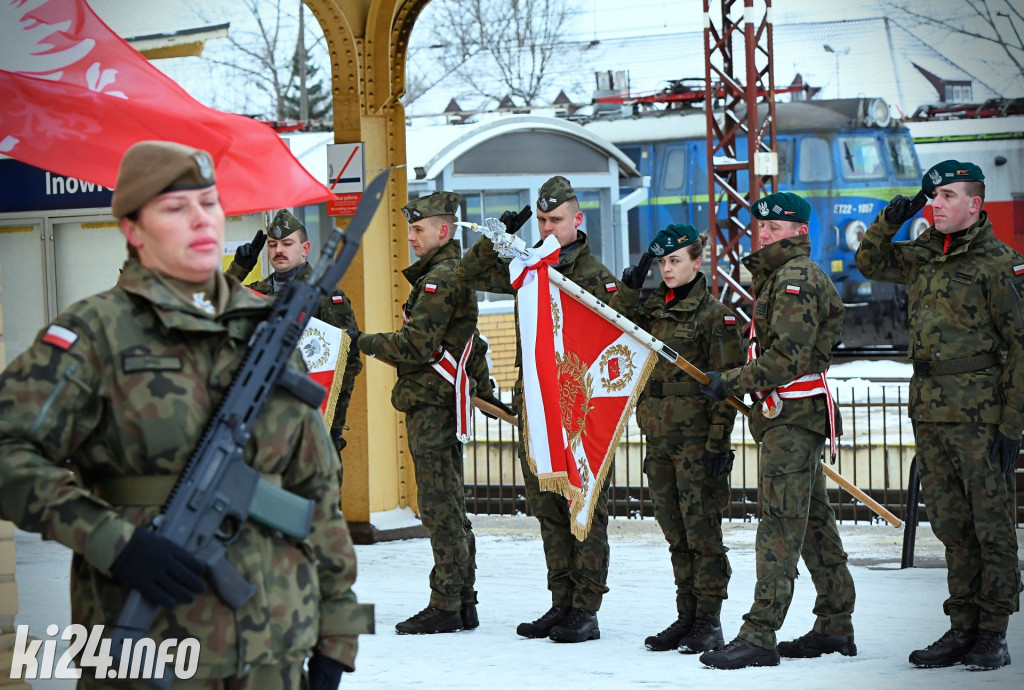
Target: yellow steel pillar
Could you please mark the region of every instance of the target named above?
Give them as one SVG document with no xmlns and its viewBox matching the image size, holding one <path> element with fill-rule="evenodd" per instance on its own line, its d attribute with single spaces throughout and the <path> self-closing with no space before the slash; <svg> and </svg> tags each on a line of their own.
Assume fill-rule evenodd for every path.
<svg viewBox="0 0 1024 690">
<path fill-rule="evenodd" d="M 365 142 L 366 175 L 406 163 L 405 117 L 399 98 L 404 92 L 408 40 L 416 17 L 429 0 L 304 0 L 324 30 L 332 66 L 335 143 Z M 408 451 L 404 417 L 392 408 L 389 397 L 396 377 L 393 369 L 364 356 L 365 366 L 354 390 L 347 418 L 342 507 L 358 542 L 386 538 L 371 523 L 371 513 L 415 505 L 414 467 Z M 370 229 L 364 235 L 359 253 L 341 283 L 353 306 L 363 332 L 394 331 L 401 327 L 400 306 L 407 298 L 409 286 L 400 271 L 409 265 L 406 222 L 399 209 L 408 201 L 405 167 L 393 168 L 387 195 Z M 338 218 L 339 227 L 346 226 L 348 218 Z"/>
</svg>

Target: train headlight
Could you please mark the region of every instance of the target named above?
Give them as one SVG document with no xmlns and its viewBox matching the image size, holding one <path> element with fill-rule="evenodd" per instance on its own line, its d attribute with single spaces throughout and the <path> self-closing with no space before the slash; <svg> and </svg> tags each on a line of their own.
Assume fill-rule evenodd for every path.
<svg viewBox="0 0 1024 690">
<path fill-rule="evenodd" d="M 930 226 L 929 222 L 923 217 L 914 218 L 909 230 L 910 239 L 915 240 L 923 234 Z"/>
<path fill-rule="evenodd" d="M 844 238 L 847 248 L 851 251 L 856 251 L 860 245 L 867 228 L 864 222 L 860 220 L 854 220 L 846 225 L 844 232 Z"/>
</svg>

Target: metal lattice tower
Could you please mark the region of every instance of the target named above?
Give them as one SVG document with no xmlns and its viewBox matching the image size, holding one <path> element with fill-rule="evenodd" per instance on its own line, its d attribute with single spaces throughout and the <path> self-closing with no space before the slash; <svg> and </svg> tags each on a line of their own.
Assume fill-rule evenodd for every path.
<svg viewBox="0 0 1024 690">
<path fill-rule="evenodd" d="M 772 0 L 703 0 L 705 61 L 709 211 L 712 292 L 749 322 L 753 297 L 742 285 L 740 269 L 741 238 L 750 236 L 750 252 L 760 248 L 759 236 L 740 220 L 740 211 L 748 211 L 753 201 L 763 194 L 775 191 L 777 171 L 773 62 L 772 55 Z M 720 22 L 716 25 L 711 16 L 711 4 L 720 4 Z M 741 192 L 740 180 L 745 176 L 749 183 L 746 193 Z M 740 150 L 739 138 L 746 138 L 745 150 Z M 726 216 L 719 219 L 723 204 Z M 735 17 L 742 7 L 742 18 Z"/>
</svg>

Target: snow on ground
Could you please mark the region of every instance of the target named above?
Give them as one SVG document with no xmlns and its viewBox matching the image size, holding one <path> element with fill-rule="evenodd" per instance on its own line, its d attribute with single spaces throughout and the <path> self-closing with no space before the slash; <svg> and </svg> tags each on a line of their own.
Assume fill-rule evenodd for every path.
<svg viewBox="0 0 1024 690">
<path fill-rule="evenodd" d="M 702 685 L 717 688 L 1019 688 L 1024 687 L 1024 616 L 1013 616 L 1008 637 L 1014 665 L 992 672 L 969 672 L 961 667 L 931 670 L 914 669 L 906 660 L 909 653 L 934 641 L 949 627 L 940 607 L 947 593 L 941 547 L 925 525 L 918 530 L 914 569 L 900 569 L 903 532 L 887 526 L 840 526 L 859 596 L 854 619 L 859 655 L 853 658 L 830 655 L 814 660 L 783 660 L 780 667 L 721 671 L 704 668 L 694 656 L 646 651 L 642 640 L 666 627 L 675 617 L 674 592 L 667 548 L 654 520 L 613 520 L 609 530 L 611 546 L 610 588 L 599 615 L 602 639 L 574 645 L 519 638 L 514 631 L 519 622 L 536 618 L 550 606 L 543 556 L 535 518 L 473 516 L 477 547 L 480 628 L 474 631 L 428 636 L 396 635 L 393 625 L 426 606 L 431 555 L 428 540 L 405 540 L 357 547 L 359 570 L 357 590 L 360 600 L 376 604 L 377 634 L 361 637 L 357 673 L 345 675 L 341 688 L 663 688 Z M 753 593 L 755 523 L 725 523 L 725 538 L 734 572 L 722 616 L 726 641 L 735 636 Z M 811 628 L 814 589 L 802 565 L 795 598 L 779 639 L 798 637 Z"/>
</svg>

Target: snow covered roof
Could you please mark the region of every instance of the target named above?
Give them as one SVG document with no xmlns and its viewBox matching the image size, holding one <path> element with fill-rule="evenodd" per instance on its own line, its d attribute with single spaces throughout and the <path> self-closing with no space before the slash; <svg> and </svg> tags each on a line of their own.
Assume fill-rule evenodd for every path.
<svg viewBox="0 0 1024 690">
<path fill-rule="evenodd" d="M 897 109 L 894 115 L 910 115 L 919 105 L 941 100 L 939 93 L 915 65 L 948 81 L 969 81 L 972 86 L 971 100 L 980 101 L 1001 95 L 981 77 L 968 72 L 956 63 L 969 64 L 972 56 L 943 55 L 892 20 L 880 17 L 845 21 L 775 25 L 773 34 L 775 81 L 777 87 L 791 83 L 798 73 L 808 85 L 822 88 L 821 97 L 881 97 Z M 704 76 L 704 45 L 701 31 L 653 36 L 561 43 L 549 62 L 548 71 L 552 75 L 538 99 L 541 104 L 553 103 L 562 90 L 573 103 L 590 103 L 594 89 L 594 73 L 628 70 L 630 93 L 652 93 L 665 87 L 668 80 Z M 457 70 L 446 75 L 406 107 L 407 116 L 415 118 L 442 114 L 453 98 L 467 111 L 495 110 L 497 103 L 471 88 Z M 494 94 L 503 92 L 491 53 L 479 53 L 463 67 Z M 823 48 L 827 43 L 835 52 L 829 53 Z"/>
</svg>

